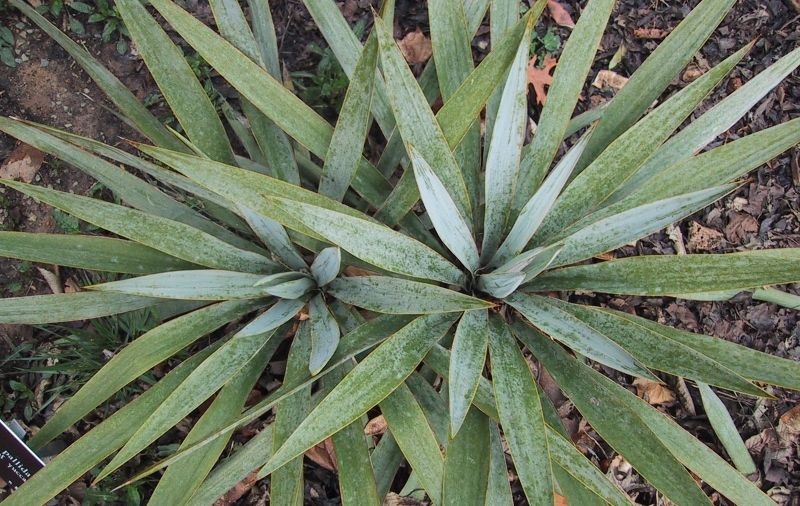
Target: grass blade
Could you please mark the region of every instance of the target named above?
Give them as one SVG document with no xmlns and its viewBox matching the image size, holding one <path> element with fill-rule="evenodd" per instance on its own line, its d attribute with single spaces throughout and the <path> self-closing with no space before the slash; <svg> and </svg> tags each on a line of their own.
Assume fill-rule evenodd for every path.
<svg viewBox="0 0 800 506">
<path fill-rule="evenodd" d="M 455 437 L 466 417 L 478 387 L 483 372 L 488 346 L 488 312 L 484 310 L 474 310 L 465 312 L 458 324 L 451 350 L 451 359 L 449 369 L 450 382 L 449 386 L 450 434 Z"/>
<path fill-rule="evenodd" d="M 438 234 L 442 241 L 464 266 L 472 272 L 478 269 L 480 261 L 477 247 L 474 240 L 468 223 L 451 197 L 446 187 L 423 157 L 413 146 L 409 145 L 408 150 L 412 160 L 415 180 L 427 212 Z"/>
<path fill-rule="evenodd" d="M 387 86 L 387 94 L 397 121 L 397 126 L 405 142 L 414 146 L 429 163 L 439 178 L 445 185 L 463 216 L 472 216 L 472 207 L 462 174 L 450 149 L 443 133 L 424 95 L 393 38 L 391 32 L 378 17 L 375 28 L 380 48 L 381 63 Z"/>
<path fill-rule="evenodd" d="M 544 297 L 528 295 L 516 294 L 507 299 L 508 303 L 518 311 L 529 321 L 553 338 L 581 354 L 615 369 L 631 375 L 657 381 L 659 380 L 626 350 L 608 337 L 583 323 L 578 319 L 564 311 Z"/>
<path fill-rule="evenodd" d="M 522 323 L 516 323 L 513 328 L 516 336 L 530 349 L 552 375 L 569 398 L 605 441 L 626 458 L 640 474 L 668 498 L 678 504 L 710 504 L 709 500 L 680 462 L 673 457 L 668 448 L 638 415 L 628 412 L 623 396 L 633 396 L 630 392 L 613 389 L 600 380 L 601 375 L 570 356 L 555 343 Z M 637 434 L 635 439 L 630 434 Z"/>
<path fill-rule="evenodd" d="M 154 143 L 160 146 L 179 151 L 185 151 L 184 147 L 134 95 L 128 88 L 101 63 L 93 57 L 82 47 L 67 36 L 47 20 L 33 8 L 22 0 L 10 0 L 9 3 L 19 10 L 69 53 L 97 85 L 126 117 L 137 130 Z"/>
<path fill-rule="evenodd" d="M 293 245 L 285 229 L 278 223 L 262 216 L 246 206 L 240 204 L 238 207 L 240 213 L 245 219 L 253 231 L 277 258 L 277 260 L 293 270 L 299 271 L 308 268 L 302 256 Z"/>
<path fill-rule="evenodd" d="M 434 504 L 440 504 L 444 473 L 444 460 L 436 438 L 419 404 L 409 389 L 405 384 L 401 384 L 388 396 L 380 402 L 380 408 L 399 447 L 413 469 L 417 478 Z"/>
<path fill-rule="evenodd" d="M 743 475 L 751 475 L 757 472 L 756 466 L 740 435 L 738 430 L 727 409 L 720 399 L 706 383 L 697 382 L 697 386 L 700 393 L 705 412 L 717 436 L 736 467 Z"/>
<path fill-rule="evenodd" d="M 81 149 L 74 144 L 82 142 L 87 149 L 97 148 L 99 143 L 87 143 L 78 136 L 63 136 L 64 132 L 34 124 L 0 117 L 0 130 L 5 132 L 38 149 L 59 158 L 81 170 L 109 189 L 120 199 L 132 207 L 151 214 L 183 223 L 213 235 L 240 248 L 246 249 L 253 248 L 248 242 L 225 228 L 200 215 L 197 211 L 167 195 L 153 185 L 129 173 L 123 169 Z M 147 163 L 128 153 L 126 158 L 120 161 L 129 164 L 134 161 L 133 166 L 140 168 Z M 105 156 L 117 153 L 113 148 L 103 147 Z M 148 167 L 143 167 L 146 172 L 151 172 Z M 159 173 L 163 173 L 165 169 L 160 169 Z"/>
<path fill-rule="evenodd" d="M 367 506 L 378 506 L 382 502 L 377 490 L 375 474 L 361 420 L 356 420 L 332 436 L 337 466 L 339 486 L 342 504 L 355 504 Z M 330 373 L 324 383 L 334 385 L 338 384 L 352 368 L 348 363 Z"/>
<path fill-rule="evenodd" d="M 272 433 L 273 429 L 271 425 L 266 427 L 229 457 L 218 465 L 188 500 L 188 504 L 201 505 L 212 505 L 218 499 L 267 461 L 271 455 L 272 449 Z"/>
<path fill-rule="evenodd" d="M 559 232 L 555 237 L 560 238 L 588 225 L 638 206 L 686 193 L 698 191 L 736 180 L 800 142 L 800 120 L 794 119 L 777 126 L 768 128 L 713 149 L 707 152 L 677 163 L 668 170 L 655 175 L 644 185 L 630 195 L 596 211 L 573 225 Z"/>
<path fill-rule="evenodd" d="M 704 0 L 686 16 L 686 17 L 658 46 L 639 68 L 633 74 L 625 86 L 615 97 L 606 109 L 592 136 L 579 168 L 584 167 L 593 160 L 615 139 L 637 121 L 661 94 L 684 67 L 690 62 L 734 5 L 735 0 Z"/>
<path fill-rule="evenodd" d="M 589 139 L 589 135 L 585 135 L 562 159 L 556 166 L 543 184 L 522 208 L 506 238 L 491 260 L 490 265 L 495 266 L 503 263 L 520 254 L 534 235 L 546 217 L 574 170 Z"/>
<path fill-rule="evenodd" d="M 405 378 L 411 374 L 433 344 L 441 338 L 454 321 L 449 315 L 431 315 L 418 318 L 393 335 L 357 365 L 320 403 L 273 456 L 260 474 L 265 475 L 280 467 L 314 445 L 351 423 L 385 398 L 400 385 Z"/>
<path fill-rule="evenodd" d="M 134 242 L 105 237 L 94 236 L 14 232 L 0 232 L 0 256 L 10 258 L 91 270 L 132 274 L 147 274 L 188 269 L 197 266 Z"/>
<path fill-rule="evenodd" d="M 570 183 L 556 202 L 540 230 L 540 237 L 548 237 L 584 216 L 607 200 L 615 190 L 625 183 L 692 112 L 708 94 L 736 65 L 749 52 L 749 45 L 731 56 L 667 100 L 621 135 L 581 173 Z M 594 129 L 583 155 L 589 150 L 600 126 Z"/>
<path fill-rule="evenodd" d="M 487 488 L 485 496 L 485 506 L 513 506 L 513 498 L 508 477 L 508 471 L 507 467 L 499 429 L 497 423 L 490 423 L 490 430 L 489 471 Z"/>
<path fill-rule="evenodd" d="M 791 309 L 800 309 L 800 296 L 771 288 L 759 288 L 754 290 L 752 295 L 753 299 L 776 304 Z"/>
<path fill-rule="evenodd" d="M 669 167 L 690 157 L 731 127 L 749 110 L 753 107 L 788 75 L 800 65 L 800 49 L 796 49 L 783 57 L 725 98 L 669 140 L 620 188 L 608 199 L 612 202 L 623 198 L 642 186 L 653 177 Z"/>
<path fill-rule="evenodd" d="M 242 109 L 249 122 L 250 128 L 260 151 L 265 159 L 266 163 L 278 178 L 291 183 L 299 185 L 300 181 L 298 166 L 289 139 L 269 118 L 260 111 L 247 99 L 242 98 Z M 217 26 L 221 34 L 237 48 L 255 62 L 266 69 L 271 69 L 263 61 L 259 46 L 247 22 L 244 14 L 238 2 L 234 0 L 212 0 L 210 3 Z M 274 72 L 270 71 L 274 78 L 280 79 L 280 72 Z M 259 35 L 264 36 L 264 32 Z"/>
<path fill-rule="evenodd" d="M 297 428 L 307 416 L 311 408 L 311 385 L 297 391 L 279 403 L 276 407 L 275 421 L 273 425 L 273 445 L 272 452 L 276 451 Z M 290 506 L 302 506 L 305 492 L 303 470 L 303 456 L 301 455 L 275 471 L 270 481 L 270 501 L 278 504 Z M 300 381 L 307 376 L 308 366 L 311 357 L 312 347 L 310 325 L 302 322 L 296 334 L 289 352 L 286 369 L 286 382 L 293 382 Z"/>
<path fill-rule="evenodd" d="M 490 449 L 490 420 L 482 413 L 473 407 L 467 415 L 461 430 L 448 444 L 444 467 L 444 479 L 442 497 L 442 504 L 458 506 L 465 505 L 483 506 L 485 502 L 489 468 L 489 461 L 486 457 Z"/>
<path fill-rule="evenodd" d="M 159 363 L 167 359 L 191 343 L 236 318 L 254 309 L 256 304 L 249 301 L 232 301 L 218 304 L 197 310 L 169 321 L 147 332 L 133 341 L 109 361 L 63 405 L 36 435 L 29 441 L 32 447 L 39 448 L 54 438 L 110 397 L 120 389 L 146 372 Z"/>
<path fill-rule="evenodd" d="M 106 294 L 85 292 L 9 298 L 0 299 L 0 322 L 7 324 L 19 324 L 36 325 L 61 322 L 84 320 L 133 311 L 158 304 L 161 300 L 125 294 Z"/>
<path fill-rule="evenodd" d="M 570 314 L 623 347 L 637 359 L 648 367 L 675 375 L 713 384 L 720 387 L 750 395 L 765 397 L 769 395 L 753 385 L 740 375 L 730 370 L 724 363 L 710 358 L 695 350 L 635 323 L 597 308 L 568 303 L 552 298 L 548 302 Z"/>
<path fill-rule="evenodd" d="M 733 190 L 736 186 L 732 185 L 721 186 L 667 198 L 633 208 L 608 217 L 591 224 L 573 233 L 563 240 L 563 246 L 556 257 L 550 265 L 551 268 L 578 262 L 617 248 L 662 229 L 711 204 Z"/>
<path fill-rule="evenodd" d="M 627 258 L 594 264 L 569 267 L 547 272 L 539 276 L 528 286 L 531 290 L 544 291 L 586 290 L 611 293 L 651 296 L 727 290 L 741 290 L 770 285 L 800 282 L 800 248 L 787 248 L 777 250 L 762 250 L 728 254 L 692 255 L 677 256 L 669 255 L 658 255 Z M 653 278 L 652 272 L 659 272 L 658 278 Z"/>
<path fill-rule="evenodd" d="M 3 503 L 12 506 L 28 506 L 32 504 L 44 504 L 92 469 L 124 444 L 138 428 L 142 420 L 158 406 L 215 348 L 211 346 L 189 358 L 176 367 L 154 385 L 84 435 L 55 457 L 51 463 L 36 473 L 9 497 Z"/>
<path fill-rule="evenodd" d="M 373 99 L 378 49 L 377 40 L 371 36 L 358 61 L 346 93 L 325 159 L 325 163 L 319 186 L 319 193 L 341 202 L 356 173 L 371 122 L 370 109 Z"/>
<path fill-rule="evenodd" d="M 483 262 L 490 260 L 495 254 L 504 234 L 514 203 L 514 196 L 518 182 L 522 149 L 528 117 L 528 82 L 527 67 L 530 51 L 530 44 L 522 43 L 519 48 L 509 71 L 498 106 L 496 120 L 493 128 L 485 165 L 485 206 L 482 249 L 481 253 Z M 533 26 L 529 23 L 523 36 L 523 41 L 530 41 Z M 545 2 L 541 0 L 538 4 L 539 10 L 543 9 Z"/>
<path fill-rule="evenodd" d="M 168 273 L 155 274 L 94 285 L 86 288 L 98 291 L 124 293 L 146 297 L 186 300 L 196 300 L 217 301 L 235 299 L 245 299 L 262 298 L 268 295 L 262 286 L 254 286 L 263 276 L 256 274 L 216 270 L 188 270 Z"/>
<path fill-rule="evenodd" d="M 311 349 L 309 363 L 309 370 L 312 376 L 317 374 L 323 369 L 335 352 L 339 344 L 340 332 L 339 326 L 328 308 L 322 295 L 318 294 L 312 298 L 309 304 L 309 317 L 308 330 L 311 336 Z"/>
<path fill-rule="evenodd" d="M 529 503 L 533 505 L 549 506 L 553 505 L 553 486 L 549 447 L 546 435 L 541 403 L 535 381 L 519 347 L 504 322 L 496 317 L 490 318 L 489 337 L 494 389 L 498 412 L 517 472 Z"/>
<path fill-rule="evenodd" d="M 474 69 L 474 65 L 471 46 L 471 35 L 468 31 L 465 6 L 462 0 L 433 0 L 428 3 L 433 59 L 436 65 L 436 74 L 443 101 L 446 102 Z M 480 201 L 479 187 L 480 155 L 480 125 L 476 121 L 470 128 L 462 143 L 457 147 L 454 154 L 463 176 L 471 202 L 475 203 L 474 209 Z"/>
<path fill-rule="evenodd" d="M 235 163 L 231 146 L 221 121 L 211 101 L 189 65 L 184 58 L 182 51 L 174 45 L 169 37 L 141 3 L 136 0 L 120 0 L 116 6 L 135 44 L 164 97 L 189 139 L 207 155 L 213 159 L 229 163 Z"/>
<path fill-rule="evenodd" d="M 491 307 L 491 303 L 435 285 L 390 277 L 376 276 L 338 278 L 330 283 L 328 291 L 339 300 L 358 307 L 386 314 L 429 314 L 466 311 Z"/>
<path fill-rule="evenodd" d="M 515 209 L 520 210 L 531 198 L 544 178 L 564 138 L 580 94 L 592 64 L 614 4 L 614 0 L 592 0 L 584 8 L 564 47 L 549 90 L 547 100 L 540 115 L 541 119 L 532 142 L 525 149 L 521 161 L 519 184 L 516 192 Z"/>
<path fill-rule="evenodd" d="M 275 330 L 265 334 L 250 336 L 241 336 L 235 335 L 199 365 L 181 385 L 173 391 L 170 395 L 148 418 L 123 447 L 95 478 L 95 483 L 102 480 L 153 442 L 215 393 L 244 367 L 248 360 L 260 352 L 263 348 L 268 347 L 272 349 L 268 354 L 272 354 L 279 344 L 279 339 L 271 340 Z"/>
<path fill-rule="evenodd" d="M 186 447 L 203 438 L 209 433 L 226 424 L 234 417 L 241 412 L 253 387 L 269 361 L 274 350 L 265 347 L 248 361 L 244 368 L 225 385 L 182 442 L 181 447 Z M 192 459 L 179 462 L 167 469 L 159 481 L 149 501 L 153 504 L 185 504 L 204 481 L 226 447 L 234 431 L 230 431 L 227 436 L 219 438 Z"/>
<path fill-rule="evenodd" d="M 383 269 L 400 274 L 456 284 L 461 284 L 465 275 L 451 263 L 423 244 L 383 225 L 319 207 L 281 198 L 268 197 L 264 199 L 263 210 L 271 218 L 296 231 L 311 230 L 316 235 L 348 252 L 357 258 Z"/>
<path fill-rule="evenodd" d="M 337 277 L 341 268 L 341 249 L 334 247 L 324 249 L 317 255 L 310 268 L 311 273 L 319 287 L 327 285 Z"/>
<path fill-rule="evenodd" d="M 261 272 L 274 270 L 277 265 L 262 256 L 252 252 L 239 249 L 206 233 L 181 223 L 117 205 L 93 199 L 4 179 L 0 183 L 62 210 L 78 218 L 121 236 L 192 263 L 218 269 L 248 272 Z M 198 250 L 197 244 L 203 244 L 202 250 Z"/>
</svg>

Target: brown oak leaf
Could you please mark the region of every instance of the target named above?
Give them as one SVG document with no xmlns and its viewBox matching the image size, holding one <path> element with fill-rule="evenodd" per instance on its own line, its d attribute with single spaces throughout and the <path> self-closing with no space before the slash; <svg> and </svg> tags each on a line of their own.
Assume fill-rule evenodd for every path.
<svg viewBox="0 0 800 506">
<path fill-rule="evenodd" d="M 536 55 L 529 60 L 527 71 L 528 77 L 528 81 L 534 88 L 537 104 L 541 105 L 545 104 L 547 97 L 547 92 L 544 87 L 551 85 L 553 80 L 551 73 L 553 69 L 557 64 L 557 60 L 550 56 L 545 56 L 543 68 L 536 67 Z"/>
</svg>

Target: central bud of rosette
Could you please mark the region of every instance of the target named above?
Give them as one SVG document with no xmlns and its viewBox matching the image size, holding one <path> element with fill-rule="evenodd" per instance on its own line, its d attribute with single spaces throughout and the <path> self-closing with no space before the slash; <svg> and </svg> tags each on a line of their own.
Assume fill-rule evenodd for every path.
<svg viewBox="0 0 800 506">
<path fill-rule="evenodd" d="M 312 291 L 325 286 L 337 277 L 341 266 L 341 250 L 336 247 L 331 247 L 322 250 L 311 264 L 310 268 L 267 275 L 258 281 L 254 286 L 261 287 L 266 295 L 271 295 L 283 299 L 293 300 L 301 298 Z"/>
</svg>

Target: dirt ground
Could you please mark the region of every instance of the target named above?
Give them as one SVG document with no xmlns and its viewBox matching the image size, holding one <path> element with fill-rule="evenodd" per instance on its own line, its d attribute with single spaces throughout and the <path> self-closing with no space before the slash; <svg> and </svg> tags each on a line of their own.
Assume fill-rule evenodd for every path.
<svg viewBox="0 0 800 506">
<path fill-rule="evenodd" d="M 800 247 L 800 149 L 795 148 L 755 171 L 736 193 L 681 222 L 678 226 L 616 251 L 615 256 L 654 253 L 728 252 L 757 248 Z M 70 130 L 115 145 L 138 137 L 106 108 L 111 107 L 100 91 L 60 47 L 20 15 L 0 12 L 16 35 L 19 63 L 14 70 L 0 65 L 0 115 L 15 116 Z M 695 302 L 665 298 L 582 296 L 575 298 L 595 297 L 595 301 L 685 329 L 709 334 L 782 357 L 800 360 L 800 321 L 798 313 L 742 296 L 731 302 Z M 667 94 L 674 92 L 748 42 L 756 41 L 752 51 L 697 112 L 702 112 L 783 55 L 796 48 L 800 39 L 800 12 L 792 9 L 790 0 L 741 0 L 686 70 L 674 80 Z M 615 90 L 590 85 L 599 71 L 605 69 L 623 43 L 628 51 L 613 71 L 624 78 L 630 75 L 665 36 L 699 0 L 618 0 L 579 108 L 584 110 L 610 100 Z M 763 440 L 782 414 L 799 403 L 800 395 L 775 388 L 776 401 L 758 401 L 737 395 L 724 398 L 760 469 L 759 483 L 781 504 L 800 504 L 800 458 L 796 449 L 778 454 Z M 291 71 L 312 70 L 320 58 L 308 49 L 309 41 L 324 45 L 301 1 L 272 2 L 283 62 Z M 800 116 L 800 75 L 796 71 L 715 144 L 721 143 Z M 0 229 L 59 233 L 63 227 L 49 208 L 0 188 Z M 130 52 L 120 56 L 111 44 L 103 44 L 92 31 L 79 40 L 144 101 L 157 90 L 141 61 Z M 699 406 L 699 394 L 682 383 L 669 383 L 676 399 L 662 408 L 713 448 L 723 452 Z M 0 295 L 5 297 L 49 293 L 49 288 L 36 269 L 23 269 L 18 262 L 0 260 Z M 35 183 L 82 194 L 92 191 L 93 181 L 81 172 L 47 157 L 35 176 Z M 642 504 L 656 504 L 660 499 L 619 461 L 606 456 L 607 446 L 586 443 L 604 467 Z M 308 464 L 307 498 L 314 504 L 338 504 L 333 474 Z M 428 31 L 424 1 L 397 0 L 397 38 L 418 28 Z M 0 353 L 5 354 L 36 335 L 30 328 L 0 327 Z M 350 23 L 369 19 L 372 1 L 348 0 L 340 3 Z M 567 407 L 561 411 L 574 422 L 575 440 L 591 441 L 595 434 L 581 425 L 578 415 Z M 185 4 L 207 23 L 213 21 L 207 3 L 189 0 Z M 0 133 L 0 163 L 15 150 L 16 141 Z M 255 504 L 264 499 L 264 485 L 254 487 L 239 503 Z M 540 35 L 550 28 L 564 40 L 570 31 L 546 19 Z M 562 4 L 576 17 L 585 1 L 563 0 Z M 488 30 L 482 30 L 474 47 L 481 58 Z M 166 115 L 165 107 L 155 104 L 155 112 Z M 535 121 L 539 112 L 537 107 L 530 112 Z M 786 289 L 800 294 L 798 285 Z"/>
</svg>

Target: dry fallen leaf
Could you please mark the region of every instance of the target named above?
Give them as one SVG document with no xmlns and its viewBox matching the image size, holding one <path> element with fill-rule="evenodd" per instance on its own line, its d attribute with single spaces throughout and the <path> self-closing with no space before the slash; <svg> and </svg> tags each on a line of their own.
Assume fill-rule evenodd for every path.
<svg viewBox="0 0 800 506">
<path fill-rule="evenodd" d="M 388 425 L 383 415 L 379 415 L 368 422 L 364 428 L 364 432 L 366 436 L 374 436 L 384 434 L 388 426 Z"/>
<path fill-rule="evenodd" d="M 337 468 L 335 453 L 331 437 L 306 451 L 305 456 L 323 468 L 330 471 L 335 472 Z"/>
<path fill-rule="evenodd" d="M 724 243 L 724 235 L 720 232 L 714 229 L 703 226 L 696 222 L 692 222 L 689 226 L 688 235 L 688 241 L 687 246 L 690 251 L 708 251 L 715 250 Z"/>
<path fill-rule="evenodd" d="M 757 220 L 749 214 L 733 212 L 728 212 L 728 223 L 723 230 L 728 241 L 734 244 L 743 244 L 752 236 L 758 233 L 759 229 L 759 225 Z"/>
<path fill-rule="evenodd" d="M 629 79 L 611 70 L 600 70 L 592 84 L 595 88 L 611 88 L 618 91 L 627 83 Z"/>
<path fill-rule="evenodd" d="M 40 273 L 48 285 L 53 294 L 60 294 L 64 293 L 61 281 L 57 271 L 55 273 L 40 267 L 37 267 L 37 269 Z"/>
<path fill-rule="evenodd" d="M 574 28 L 575 23 L 570 14 L 560 2 L 556 0 L 548 0 L 548 4 L 547 4 L 550 15 L 557 24 L 569 28 Z"/>
<path fill-rule="evenodd" d="M 787 5 L 793 8 L 795 11 L 800 13 L 800 0 L 786 0 Z"/>
<path fill-rule="evenodd" d="M 779 436 L 783 439 L 789 440 L 793 440 L 800 436 L 800 403 L 781 415 L 779 420 L 778 431 Z"/>
<path fill-rule="evenodd" d="M 529 60 L 527 71 L 528 77 L 528 81 L 534 88 L 537 104 L 544 105 L 547 98 L 547 93 L 544 87 L 551 85 L 553 80 L 551 73 L 553 69 L 557 64 L 557 60 L 549 55 L 545 57 L 543 69 L 536 66 L 536 55 Z"/>
<path fill-rule="evenodd" d="M 257 481 L 257 471 L 253 471 L 224 495 L 214 503 L 214 506 L 230 506 L 235 504 L 254 486 Z"/>
<path fill-rule="evenodd" d="M 675 246 L 677 256 L 678 255 L 685 255 L 686 251 L 683 234 L 679 226 L 671 225 L 667 227 L 666 231 L 670 240 L 672 240 Z"/>
<path fill-rule="evenodd" d="M 672 404 L 676 401 L 676 397 L 674 393 L 661 383 L 641 378 L 636 378 L 633 383 L 637 390 L 637 395 L 652 405 Z"/>
<path fill-rule="evenodd" d="M 347 266 L 343 271 L 344 275 L 352 277 L 373 276 L 378 274 L 376 272 L 356 267 L 351 266 Z"/>
<path fill-rule="evenodd" d="M 666 30 L 655 28 L 638 28 L 634 30 L 634 36 L 641 39 L 661 39 L 665 38 L 668 33 Z"/>
<path fill-rule="evenodd" d="M 626 46 L 622 43 L 617 50 L 610 61 L 608 68 L 612 69 L 619 65 L 623 60 L 627 54 L 628 51 Z"/>
<path fill-rule="evenodd" d="M 384 498 L 382 506 L 421 506 L 425 504 L 411 497 L 405 497 L 393 492 L 389 492 Z"/>
<path fill-rule="evenodd" d="M 32 182 L 37 172 L 43 163 L 44 153 L 24 143 L 20 143 L 12 152 L 0 168 L 0 178 L 5 179 L 18 179 L 24 182 L 28 183 Z"/>
<path fill-rule="evenodd" d="M 410 32 L 401 39 L 398 44 L 407 62 L 411 64 L 423 63 L 431 57 L 432 53 L 432 44 L 430 39 L 425 36 L 419 27 L 414 32 Z"/>
</svg>

